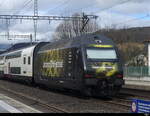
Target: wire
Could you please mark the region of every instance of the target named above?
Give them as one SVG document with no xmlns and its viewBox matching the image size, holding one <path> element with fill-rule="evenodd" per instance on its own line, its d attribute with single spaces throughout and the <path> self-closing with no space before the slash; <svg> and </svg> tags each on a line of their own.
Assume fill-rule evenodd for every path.
<svg viewBox="0 0 150 116">
<path fill-rule="evenodd" d="M 68 4 L 73 0 L 70 0 L 66 5 L 65 3 L 66 7 L 64 7 L 64 9 L 68 9 L 66 8 L 70 5 Z"/>
<path fill-rule="evenodd" d="M 116 5 L 113 5 L 114 6 L 108 7 L 108 8 L 101 9 L 100 13 L 102 11 L 108 10 L 107 10 L 117 6 L 126 3 L 132 0 L 127 0 L 120 3 Z M 91 4 L 84 8 L 81 8 L 79 9 L 78 7 L 77 9 L 73 9 L 70 12 L 74 11 L 75 12 L 75 10 L 78 10 L 79 11 L 79 10 L 88 9 L 88 8 L 92 8 L 93 6 L 97 6 L 97 4 L 92 5 Z M 99 11 L 96 11 L 92 13 L 95 13 Z M 96 7 L 99 8 L 99 7 Z M 92 7 L 91 7 L 92 6 Z"/>
<path fill-rule="evenodd" d="M 102 9 L 100 10 L 103 11 L 104 11 L 112 8 L 126 3 L 130 1 L 133 1 L 131 0 L 128 0 L 121 2 L 116 5 L 114 5 L 110 7 Z M 99 11 L 96 11 L 92 13 L 97 13 Z"/>
<path fill-rule="evenodd" d="M 117 24 L 114 25 L 117 25 L 126 24 L 126 23 L 135 21 L 143 19 L 147 17 L 150 17 L 149 13 L 148 15 L 147 13 L 145 16 L 140 17 L 129 20 L 122 22 L 121 22 Z"/>
<path fill-rule="evenodd" d="M 3 0 L 0 5 L 0 7 L 7 1 L 5 0 Z"/>
<path fill-rule="evenodd" d="M 54 8 L 53 8 L 47 11 L 49 12 L 46 13 L 50 13 L 56 9 L 64 5 L 65 4 L 66 4 L 71 0 L 68 0 L 64 1 L 59 5 Z"/>
<path fill-rule="evenodd" d="M 25 8 L 29 9 L 27 10 L 22 12 L 22 14 L 24 14 L 28 11 L 32 11 L 30 10 L 34 11 L 31 9 L 33 8 L 33 4 L 29 5 L 31 6 L 27 5 L 29 6 Z"/>
<path fill-rule="evenodd" d="M 32 0 L 28 0 L 27 2 L 27 0 L 23 3 L 23 7 L 20 9 L 14 12 L 13 15 L 19 14 L 26 6 L 32 2 Z M 16 23 L 16 20 L 11 20 L 11 22 Z M 10 23 L 8 28 L 12 26 L 15 24 L 12 25 Z"/>
<path fill-rule="evenodd" d="M 13 14 L 13 15 L 18 14 L 27 6 L 33 1 L 31 0 L 27 0 L 29 1 L 25 1 L 23 7 L 19 10 L 14 13 Z"/>
<path fill-rule="evenodd" d="M 77 10 L 79 11 L 80 10 L 87 9 L 98 5 L 96 4 L 93 5 L 89 4 L 88 6 L 84 8 L 80 8 L 72 9 L 70 12 Z"/>
</svg>

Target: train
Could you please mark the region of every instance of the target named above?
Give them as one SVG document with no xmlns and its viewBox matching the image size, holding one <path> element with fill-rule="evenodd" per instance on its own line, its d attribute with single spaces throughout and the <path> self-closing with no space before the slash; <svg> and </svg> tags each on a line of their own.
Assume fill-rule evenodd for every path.
<svg viewBox="0 0 150 116">
<path fill-rule="evenodd" d="M 0 55 L 0 77 L 9 79 L 10 78 L 17 79 L 28 80 L 32 83 L 40 84 L 52 88 L 56 89 L 60 89 L 73 90 L 81 92 L 84 96 L 113 96 L 117 95 L 124 84 L 123 74 L 123 70 L 119 51 L 114 43 L 112 39 L 99 34 L 88 34 L 76 37 L 70 39 L 64 39 L 57 41 L 49 43 L 45 42 L 40 42 L 40 43 L 23 48 L 6 52 Z"/>
</svg>

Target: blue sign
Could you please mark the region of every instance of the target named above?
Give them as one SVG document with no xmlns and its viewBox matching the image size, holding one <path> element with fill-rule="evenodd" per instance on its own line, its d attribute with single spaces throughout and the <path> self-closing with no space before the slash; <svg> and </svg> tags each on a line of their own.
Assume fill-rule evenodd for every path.
<svg viewBox="0 0 150 116">
<path fill-rule="evenodd" d="M 134 113 L 150 113 L 150 101 L 138 100 L 133 100 L 131 106 L 131 111 Z"/>
</svg>

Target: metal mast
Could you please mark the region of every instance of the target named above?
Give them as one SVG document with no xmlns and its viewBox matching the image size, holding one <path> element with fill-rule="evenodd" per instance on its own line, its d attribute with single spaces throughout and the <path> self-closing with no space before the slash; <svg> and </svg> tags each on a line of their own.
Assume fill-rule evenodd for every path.
<svg viewBox="0 0 150 116">
<path fill-rule="evenodd" d="M 8 19 L 6 19 L 6 34 L 8 41 L 10 39 L 9 36 L 10 35 L 9 30 L 10 20 Z"/>
<path fill-rule="evenodd" d="M 38 15 L 38 0 L 34 0 L 34 37 L 36 42 L 37 38 L 37 18 L 36 18 Z"/>
</svg>

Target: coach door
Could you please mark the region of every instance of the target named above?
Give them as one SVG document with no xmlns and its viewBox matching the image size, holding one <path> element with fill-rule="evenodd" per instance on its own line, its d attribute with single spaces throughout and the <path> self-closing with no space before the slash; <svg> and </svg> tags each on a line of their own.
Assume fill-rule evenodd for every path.
<svg viewBox="0 0 150 116">
<path fill-rule="evenodd" d="M 10 62 L 7 63 L 6 61 L 4 68 L 4 74 L 9 74 L 10 72 Z"/>
<path fill-rule="evenodd" d="M 8 62 L 8 64 L 7 62 L 4 70 L 5 74 L 10 74 L 10 62 Z"/>
<path fill-rule="evenodd" d="M 26 76 L 32 76 L 32 64 L 31 60 L 32 60 L 31 56 L 27 56 L 27 55 L 23 57 L 23 66 L 22 71 L 23 69 L 23 75 Z"/>
<path fill-rule="evenodd" d="M 10 74 L 11 73 L 10 68 L 10 61 L 8 64 L 8 74 Z"/>
</svg>

